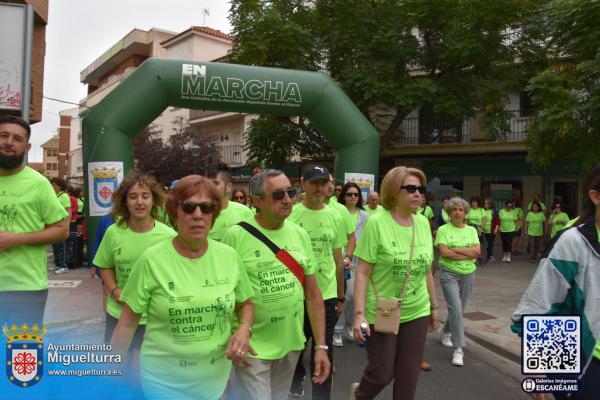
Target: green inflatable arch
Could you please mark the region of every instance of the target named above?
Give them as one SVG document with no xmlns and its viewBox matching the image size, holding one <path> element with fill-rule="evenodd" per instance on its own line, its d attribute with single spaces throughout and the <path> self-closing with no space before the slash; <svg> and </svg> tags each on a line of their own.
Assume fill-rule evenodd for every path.
<svg viewBox="0 0 600 400">
<path fill-rule="evenodd" d="M 336 179 L 343 181 L 345 172 L 373 174 L 377 178 L 379 158 L 379 134 L 341 89 L 328 75 L 321 73 L 217 63 L 204 63 L 192 61 L 152 59 L 145 62 L 105 98 L 85 114 L 83 120 L 83 153 L 86 201 L 86 221 L 88 229 L 88 243 L 93 243 L 100 215 L 89 207 L 99 187 L 106 185 L 109 192 L 114 173 L 95 167 L 104 161 L 122 161 L 122 175 L 133 168 L 132 138 L 163 112 L 167 106 L 196 109 L 289 116 L 306 116 L 336 151 L 335 165 Z M 88 177 L 89 167 L 95 173 L 93 183 Z"/>
</svg>

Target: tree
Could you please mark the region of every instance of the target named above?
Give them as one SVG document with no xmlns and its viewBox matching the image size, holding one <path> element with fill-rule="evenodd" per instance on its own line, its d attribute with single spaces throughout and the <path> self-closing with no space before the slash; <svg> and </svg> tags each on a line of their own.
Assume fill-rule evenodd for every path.
<svg viewBox="0 0 600 400">
<path fill-rule="evenodd" d="M 539 31 L 529 28 L 534 15 L 546 1 L 500 0 L 496 1 L 478 0 L 329 0 L 301 1 L 233 0 L 230 17 L 233 28 L 234 46 L 229 60 L 238 63 L 328 72 L 381 133 L 381 149 L 387 149 L 397 133 L 401 123 L 412 110 L 422 109 L 434 115 L 459 121 L 474 114 L 474 110 L 500 103 L 507 94 L 525 82 L 531 61 L 537 60 L 539 41 L 532 39 Z M 291 126 L 294 136 L 285 140 L 276 137 L 290 132 L 289 119 L 264 117 L 252 125 L 247 145 L 255 160 L 272 161 L 272 151 L 264 146 L 265 138 L 274 138 L 273 143 L 299 142 L 306 136 L 304 150 L 320 152 L 328 150 L 301 126 Z M 511 28 L 519 27 L 519 37 L 511 37 Z M 514 68 L 515 59 L 521 59 L 520 67 Z"/>
<path fill-rule="evenodd" d="M 549 67 L 532 79 L 528 88 L 531 92 L 533 101 L 537 108 L 537 117 L 534 124 L 528 133 L 528 160 L 541 169 L 546 167 L 553 161 L 559 159 L 574 161 L 585 170 L 598 163 L 600 159 L 600 31 L 597 24 L 600 19 L 600 2 L 592 0 L 565 0 L 555 2 L 547 13 L 551 34 L 546 48 L 551 56 Z"/>
<path fill-rule="evenodd" d="M 214 143 L 207 142 L 197 131 L 190 127 L 187 117 L 178 116 L 172 121 L 175 134 L 170 136 L 166 145 L 152 124 L 134 138 L 134 156 L 139 169 L 154 176 L 162 184 L 167 185 L 174 180 L 190 174 L 204 174 L 207 169 L 217 165 L 220 161 L 221 151 Z"/>
</svg>

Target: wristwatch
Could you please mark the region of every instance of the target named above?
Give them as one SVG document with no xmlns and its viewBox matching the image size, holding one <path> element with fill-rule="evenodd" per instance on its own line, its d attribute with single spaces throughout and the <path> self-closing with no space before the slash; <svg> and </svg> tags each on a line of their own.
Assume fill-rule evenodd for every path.
<svg viewBox="0 0 600 400">
<path fill-rule="evenodd" d="M 321 349 L 327 351 L 329 350 L 329 347 L 326 345 L 316 345 L 315 348 L 315 350 L 317 350 Z"/>
</svg>

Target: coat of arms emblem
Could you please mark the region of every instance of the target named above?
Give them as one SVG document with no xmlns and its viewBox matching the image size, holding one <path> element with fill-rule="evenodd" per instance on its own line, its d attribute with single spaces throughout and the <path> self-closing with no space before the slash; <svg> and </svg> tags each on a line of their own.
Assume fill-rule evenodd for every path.
<svg viewBox="0 0 600 400">
<path fill-rule="evenodd" d="M 10 328 L 3 327 L 3 333 L 7 337 L 6 350 L 6 373 L 9 380 L 14 384 L 20 387 L 29 387 L 39 382 L 43 374 L 43 336 L 48 330 L 44 327 L 40 329 L 36 323 L 30 328 L 27 324 L 23 324 L 20 328 L 13 324 Z"/>
</svg>

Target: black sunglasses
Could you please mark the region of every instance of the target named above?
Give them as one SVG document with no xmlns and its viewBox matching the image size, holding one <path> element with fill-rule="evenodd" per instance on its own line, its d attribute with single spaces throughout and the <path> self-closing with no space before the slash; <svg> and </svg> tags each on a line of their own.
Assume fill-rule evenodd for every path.
<svg viewBox="0 0 600 400">
<path fill-rule="evenodd" d="M 234 196 L 234 199 L 239 200 L 243 200 L 246 198 L 243 196 Z"/>
<path fill-rule="evenodd" d="M 193 214 L 198 206 L 203 214 L 212 214 L 215 209 L 215 204 L 210 202 L 202 202 L 198 203 L 194 202 L 180 202 L 180 205 L 183 212 L 187 214 Z"/>
<path fill-rule="evenodd" d="M 344 195 L 347 197 L 359 197 L 359 193 L 349 192 L 348 192 Z"/>
<path fill-rule="evenodd" d="M 426 187 L 424 186 L 408 185 L 403 185 L 399 187 L 401 188 L 399 189 L 404 189 L 409 193 L 414 193 L 418 190 L 420 194 L 425 194 L 426 190 Z"/>
<path fill-rule="evenodd" d="M 291 198 L 295 197 L 297 193 L 297 190 L 293 188 L 290 188 L 286 189 L 279 189 L 272 192 L 272 199 L 278 201 L 284 199 L 286 193 Z"/>
</svg>

